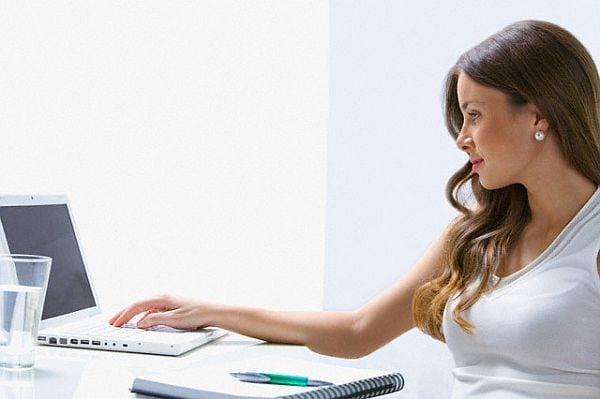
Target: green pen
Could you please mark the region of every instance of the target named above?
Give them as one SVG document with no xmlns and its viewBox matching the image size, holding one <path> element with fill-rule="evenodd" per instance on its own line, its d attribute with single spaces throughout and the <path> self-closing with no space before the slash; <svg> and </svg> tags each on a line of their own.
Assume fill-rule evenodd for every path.
<svg viewBox="0 0 600 399">
<path fill-rule="evenodd" d="M 230 375 L 239 380 L 244 382 L 272 384 L 298 386 L 324 386 L 333 385 L 333 383 L 324 381 L 309 379 L 308 377 L 291 375 L 259 372 L 237 372 L 235 373 L 230 373 Z"/>
</svg>

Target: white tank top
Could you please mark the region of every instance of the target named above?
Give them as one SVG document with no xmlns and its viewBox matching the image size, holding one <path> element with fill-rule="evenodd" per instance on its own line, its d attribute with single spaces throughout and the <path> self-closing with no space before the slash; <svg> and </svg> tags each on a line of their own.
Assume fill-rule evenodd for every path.
<svg viewBox="0 0 600 399">
<path fill-rule="evenodd" d="M 449 301 L 445 309 L 442 327 L 449 348 L 455 360 L 453 399 L 477 399 L 481 398 L 520 399 L 542 398 L 547 399 L 600 399 L 600 279 L 597 268 L 597 258 L 600 247 L 600 187 L 548 248 L 527 266 L 515 273 L 501 279 L 497 287 L 482 297 L 462 316 L 475 326 L 473 337 L 467 334 L 452 320 L 451 314 L 456 304 L 455 299 Z"/>
</svg>

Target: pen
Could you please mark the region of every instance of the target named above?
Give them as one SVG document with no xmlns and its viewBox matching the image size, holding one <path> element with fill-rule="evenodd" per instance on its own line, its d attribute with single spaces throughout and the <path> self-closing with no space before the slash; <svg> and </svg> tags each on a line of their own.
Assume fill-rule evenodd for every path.
<svg viewBox="0 0 600 399">
<path fill-rule="evenodd" d="M 308 377 L 291 375 L 259 372 L 237 372 L 235 373 L 230 373 L 230 375 L 243 382 L 260 383 L 284 385 L 303 386 L 322 386 L 333 385 L 333 383 L 324 381 L 309 379 Z"/>
</svg>

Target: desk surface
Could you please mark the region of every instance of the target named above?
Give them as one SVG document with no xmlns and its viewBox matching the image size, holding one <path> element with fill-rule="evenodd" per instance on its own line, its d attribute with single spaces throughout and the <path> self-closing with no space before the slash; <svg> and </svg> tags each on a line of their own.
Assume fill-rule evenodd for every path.
<svg viewBox="0 0 600 399">
<path fill-rule="evenodd" d="M 270 355 L 285 356 L 320 361 L 327 363 L 340 364 L 343 360 L 324 357 L 311 352 L 303 346 L 265 344 L 256 340 L 234 334 L 230 334 L 218 340 L 177 357 L 151 355 L 41 346 L 36 350 L 36 364 L 33 370 L 22 372 L 0 372 L 0 399 L 91 399 L 100 398 L 121 399 L 145 399 L 150 397 L 128 392 L 134 377 L 143 374 L 174 371 L 209 362 L 214 364 L 231 361 L 236 359 Z M 387 398 L 402 397 L 400 393 L 385 396 Z"/>
</svg>

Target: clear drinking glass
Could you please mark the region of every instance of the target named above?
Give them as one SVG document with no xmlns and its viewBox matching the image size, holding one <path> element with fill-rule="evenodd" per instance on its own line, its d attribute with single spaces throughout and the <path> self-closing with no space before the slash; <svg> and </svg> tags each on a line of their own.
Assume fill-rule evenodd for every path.
<svg viewBox="0 0 600 399">
<path fill-rule="evenodd" d="M 34 351 L 51 265 L 51 258 L 42 256 L 28 255 L 0 255 L 0 368 L 11 369 L 27 369 L 34 366 Z"/>
</svg>

